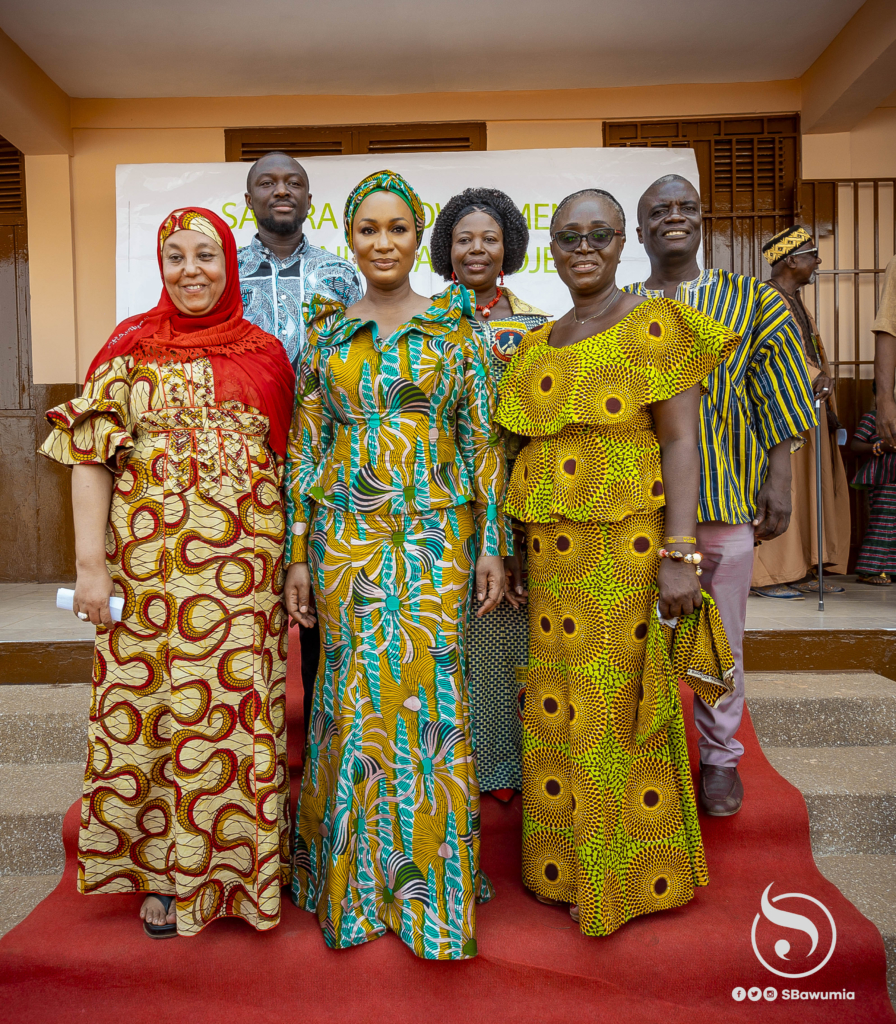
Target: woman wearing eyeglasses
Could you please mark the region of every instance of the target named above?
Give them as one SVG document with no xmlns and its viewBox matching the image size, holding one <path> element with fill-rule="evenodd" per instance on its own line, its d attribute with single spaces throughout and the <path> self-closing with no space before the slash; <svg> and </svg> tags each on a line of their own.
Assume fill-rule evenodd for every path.
<svg viewBox="0 0 896 1024">
<path fill-rule="evenodd" d="M 712 704 L 732 690 L 732 662 L 717 610 L 699 585 L 699 560 L 694 541 L 699 484 L 698 431 L 699 384 L 738 342 L 736 335 L 699 312 L 667 298 L 643 299 L 619 290 L 614 279 L 625 241 L 625 216 L 618 202 L 606 192 L 591 188 L 563 199 L 551 222 L 552 256 L 574 304 L 568 313 L 525 336 L 501 383 L 497 422 L 523 439 L 505 503 L 505 512 L 526 523 L 529 564 L 530 656 L 523 729 L 523 879 L 542 902 L 568 904 L 585 935 L 609 935 L 633 916 L 684 904 L 708 880 L 688 761 L 677 679 L 683 675 Z M 657 620 L 657 614 L 680 620 L 675 634 Z"/>
</svg>

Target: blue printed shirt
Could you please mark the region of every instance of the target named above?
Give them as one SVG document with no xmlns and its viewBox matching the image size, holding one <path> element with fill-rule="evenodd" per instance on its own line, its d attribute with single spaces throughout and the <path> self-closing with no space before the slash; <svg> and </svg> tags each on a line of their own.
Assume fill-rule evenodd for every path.
<svg viewBox="0 0 896 1024">
<path fill-rule="evenodd" d="M 310 243 L 306 235 L 294 252 L 283 261 L 267 248 L 256 234 L 249 245 L 238 250 L 238 263 L 245 318 L 269 333 L 279 338 L 297 374 L 307 343 L 307 334 L 302 305 L 308 303 L 314 295 L 335 300 L 348 308 L 362 297 L 361 280 L 355 268 L 345 259 Z"/>
</svg>

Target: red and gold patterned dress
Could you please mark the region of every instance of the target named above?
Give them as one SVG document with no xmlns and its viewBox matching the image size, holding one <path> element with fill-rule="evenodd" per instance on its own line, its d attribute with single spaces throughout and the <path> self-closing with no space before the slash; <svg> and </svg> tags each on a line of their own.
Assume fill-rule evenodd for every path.
<svg viewBox="0 0 896 1024">
<path fill-rule="evenodd" d="M 268 446 L 269 417 L 237 401 L 216 402 L 214 373 L 210 359 L 147 364 L 130 355 L 103 363 L 88 380 L 83 396 L 47 412 L 54 428 L 40 452 L 62 464 L 106 464 L 115 476 L 106 540 L 108 569 L 125 604 L 123 620 L 110 629 L 98 628 L 79 850 L 80 892 L 176 894 L 178 933 L 195 934 L 216 917 L 241 917 L 260 931 L 274 927 L 280 918 L 280 888 L 289 878 L 287 775 L 284 724 L 286 632 L 281 600 L 284 515 L 280 491 L 281 463 Z"/>
</svg>

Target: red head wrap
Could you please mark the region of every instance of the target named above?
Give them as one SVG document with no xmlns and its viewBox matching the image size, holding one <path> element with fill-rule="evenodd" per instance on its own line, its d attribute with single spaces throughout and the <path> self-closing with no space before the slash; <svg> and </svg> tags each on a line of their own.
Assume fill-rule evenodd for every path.
<svg viewBox="0 0 896 1024">
<path fill-rule="evenodd" d="M 179 230 L 200 231 L 221 245 L 225 257 L 226 281 L 224 291 L 212 310 L 204 316 L 191 316 L 179 312 L 164 286 L 157 306 L 147 312 L 122 321 L 93 360 L 87 374 L 88 379 L 99 366 L 115 357 L 132 353 L 143 362 L 187 362 L 204 356 L 211 361 L 215 382 L 215 398 L 217 402 L 236 400 L 261 411 L 270 419 L 269 441 L 274 452 L 285 454 L 294 396 L 295 374 L 280 341 L 244 319 L 238 269 L 236 243 L 231 229 L 213 211 L 196 207 L 173 211 L 159 227 L 157 253 L 161 273 L 163 244 L 170 235 Z"/>
</svg>

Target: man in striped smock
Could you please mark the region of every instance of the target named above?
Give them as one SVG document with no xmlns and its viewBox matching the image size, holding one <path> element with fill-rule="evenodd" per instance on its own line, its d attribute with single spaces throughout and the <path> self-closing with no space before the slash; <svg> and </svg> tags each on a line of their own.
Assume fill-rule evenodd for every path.
<svg viewBox="0 0 896 1024">
<path fill-rule="evenodd" d="M 743 789 L 737 768 L 744 747 L 734 738 L 741 721 L 744 701 L 743 637 L 753 566 L 753 543 L 779 536 L 788 528 L 791 511 L 791 454 L 806 442 L 800 435 L 815 424 L 812 390 L 796 326 L 778 293 L 755 279 L 721 270 L 700 270 L 696 259 L 702 235 L 701 201 L 695 187 L 680 175 L 668 175 L 655 181 L 639 200 L 637 233 L 652 263 L 650 279 L 625 289 L 646 296 L 664 295 L 690 305 L 737 332 L 743 340 L 733 354 L 709 377 L 701 408 L 700 444 L 702 467 L 698 512 L 697 547 L 704 555 L 702 585 L 718 604 L 734 656 L 736 691 L 715 710 L 695 698 L 695 721 L 700 734 L 700 801 L 706 813 L 719 816 L 735 814 L 742 805 Z"/>
</svg>

